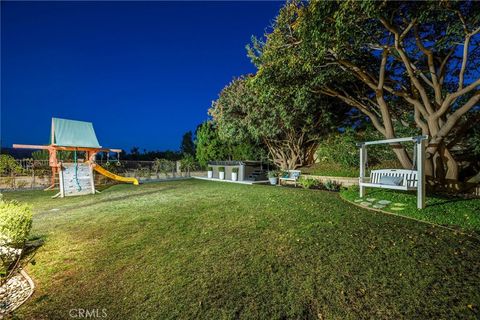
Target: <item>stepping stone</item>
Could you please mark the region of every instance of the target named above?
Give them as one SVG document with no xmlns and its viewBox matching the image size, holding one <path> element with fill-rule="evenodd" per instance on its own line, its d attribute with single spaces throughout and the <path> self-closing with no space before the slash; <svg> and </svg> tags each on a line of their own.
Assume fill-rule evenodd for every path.
<svg viewBox="0 0 480 320">
<path fill-rule="evenodd" d="M 391 203 L 391 201 L 385 200 L 381 200 L 377 202 L 382 205 L 387 205 Z"/>
<path fill-rule="evenodd" d="M 49 211 L 58 211 L 61 209 L 55 208 L 54 208 Z"/>
<path fill-rule="evenodd" d="M 380 208 L 385 208 L 385 205 L 379 204 L 375 204 L 374 203 L 373 208 L 382 209 Z"/>
<path fill-rule="evenodd" d="M 367 198 L 366 200 L 370 202 L 372 202 L 376 201 L 376 198 Z"/>
<path fill-rule="evenodd" d="M 365 206 L 369 206 L 373 204 L 369 202 L 368 202 L 361 202 L 360 205 Z"/>
<path fill-rule="evenodd" d="M 393 203 L 393 206 L 404 206 L 407 204 L 401 203 Z"/>
<path fill-rule="evenodd" d="M 363 199 L 358 199 L 354 200 L 354 202 L 358 203 L 363 201 Z"/>
<path fill-rule="evenodd" d="M 396 211 L 400 211 L 406 209 L 402 207 L 392 207 L 389 209 Z"/>
</svg>

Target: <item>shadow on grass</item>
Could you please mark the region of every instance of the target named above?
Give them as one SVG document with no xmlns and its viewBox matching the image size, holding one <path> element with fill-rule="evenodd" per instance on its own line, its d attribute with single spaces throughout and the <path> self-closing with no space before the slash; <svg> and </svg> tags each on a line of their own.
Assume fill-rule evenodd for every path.
<svg viewBox="0 0 480 320">
<path fill-rule="evenodd" d="M 141 196 L 149 195 L 161 192 L 170 190 L 177 189 L 177 187 L 167 187 L 165 188 L 157 189 L 149 191 L 137 192 L 125 195 L 114 197 L 109 197 L 81 205 L 74 205 L 63 207 L 62 210 L 64 212 L 91 207 L 99 204 L 112 202 L 116 202 L 138 197 Z M 44 216 L 56 212 L 56 211 L 47 210 L 48 211 L 39 212 L 36 217 Z"/>
</svg>

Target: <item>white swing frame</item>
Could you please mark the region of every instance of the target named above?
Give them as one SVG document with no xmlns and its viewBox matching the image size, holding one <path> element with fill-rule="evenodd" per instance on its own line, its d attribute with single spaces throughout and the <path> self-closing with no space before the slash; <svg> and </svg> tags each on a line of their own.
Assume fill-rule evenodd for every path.
<svg viewBox="0 0 480 320">
<path fill-rule="evenodd" d="M 397 190 L 417 190 L 417 208 L 421 209 L 425 208 L 425 200 L 426 196 L 425 191 L 425 148 L 428 137 L 427 135 L 423 136 L 420 136 L 371 141 L 359 143 L 357 145 L 360 151 L 360 172 L 359 176 L 360 196 L 362 199 L 365 195 L 365 187 L 372 187 Z M 403 142 L 414 142 L 416 150 L 416 159 L 411 159 L 416 162 L 416 170 L 393 169 L 375 170 L 371 172 L 374 174 L 382 175 L 401 176 L 404 178 L 404 182 L 401 186 L 382 184 L 375 182 L 369 182 L 365 181 L 370 177 L 365 177 L 367 160 L 366 145 L 388 144 L 397 144 Z"/>
</svg>

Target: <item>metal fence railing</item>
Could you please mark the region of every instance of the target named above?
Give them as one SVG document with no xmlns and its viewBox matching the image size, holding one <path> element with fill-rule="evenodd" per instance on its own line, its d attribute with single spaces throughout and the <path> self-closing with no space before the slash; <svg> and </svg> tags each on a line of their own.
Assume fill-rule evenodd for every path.
<svg viewBox="0 0 480 320">
<path fill-rule="evenodd" d="M 134 177 L 142 181 L 151 181 L 171 179 L 203 174 L 201 166 L 197 164 L 190 164 L 187 166 L 182 166 L 182 161 L 172 161 L 164 159 L 160 159 L 155 161 L 134 161 L 130 160 L 114 161 L 97 161 L 98 164 L 107 170 L 119 175 L 130 177 Z M 18 159 L 14 163 L 0 170 L 0 190 L 33 189 L 45 188 L 51 185 L 51 170 L 48 160 Z M 115 183 L 116 182 L 99 174 L 95 174 L 95 184 L 98 185 Z"/>
</svg>

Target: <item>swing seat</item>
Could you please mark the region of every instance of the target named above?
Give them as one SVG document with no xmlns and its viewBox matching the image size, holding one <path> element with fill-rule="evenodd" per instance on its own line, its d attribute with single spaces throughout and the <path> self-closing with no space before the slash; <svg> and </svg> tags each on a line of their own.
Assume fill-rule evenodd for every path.
<svg viewBox="0 0 480 320">
<path fill-rule="evenodd" d="M 409 191 L 407 190 L 417 190 L 418 182 L 418 173 L 416 170 L 394 169 L 383 169 L 379 170 L 371 170 L 369 178 L 365 177 L 360 177 L 359 185 L 365 187 L 372 187 L 388 189 Z"/>
</svg>

